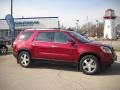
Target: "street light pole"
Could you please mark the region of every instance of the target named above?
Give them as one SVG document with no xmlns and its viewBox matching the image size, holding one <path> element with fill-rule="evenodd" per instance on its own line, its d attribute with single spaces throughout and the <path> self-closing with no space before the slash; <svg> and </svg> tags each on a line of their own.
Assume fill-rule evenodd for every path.
<svg viewBox="0 0 120 90">
<path fill-rule="evenodd" d="M 89 35 L 88 36 L 90 35 L 89 30 L 89 25 L 88 16 L 86 17 L 87 23 L 87 32 L 85 32 Z"/>
<path fill-rule="evenodd" d="M 98 20 L 96 20 L 96 26 L 97 38 L 99 37 L 98 26 Z"/>
<path fill-rule="evenodd" d="M 76 20 L 76 30 L 78 33 L 78 26 L 79 20 Z"/>
</svg>

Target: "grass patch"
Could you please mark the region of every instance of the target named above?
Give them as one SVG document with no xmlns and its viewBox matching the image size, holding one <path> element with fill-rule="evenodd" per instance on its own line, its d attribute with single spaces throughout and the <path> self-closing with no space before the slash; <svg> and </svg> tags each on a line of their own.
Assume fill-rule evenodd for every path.
<svg viewBox="0 0 120 90">
<path fill-rule="evenodd" d="M 120 52 L 120 46 L 119 48 L 115 48 L 115 52 L 116 51 Z"/>
<path fill-rule="evenodd" d="M 8 52 L 12 52 L 12 48 L 11 45 L 7 45 L 8 51 Z"/>
<path fill-rule="evenodd" d="M 12 48 L 10 47 L 8 47 L 8 51 L 11 52 L 12 52 Z"/>
</svg>

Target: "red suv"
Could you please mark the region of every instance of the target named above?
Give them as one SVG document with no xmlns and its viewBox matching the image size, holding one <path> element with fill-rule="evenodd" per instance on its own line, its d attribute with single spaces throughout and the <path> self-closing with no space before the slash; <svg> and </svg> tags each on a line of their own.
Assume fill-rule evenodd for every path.
<svg viewBox="0 0 120 90">
<path fill-rule="evenodd" d="M 77 66 L 80 70 L 86 74 L 95 74 L 99 71 L 100 71 L 102 67 L 107 66 L 111 66 L 113 63 L 117 58 L 114 50 L 113 47 L 106 45 L 98 44 L 90 41 L 79 34 L 73 31 L 59 30 L 40 30 L 42 29 L 36 30 L 32 29 L 28 29 L 20 33 L 16 39 L 13 44 L 13 54 L 17 59 L 17 64 L 18 62 L 21 66 L 26 68 L 31 66 L 31 65 L 36 59 L 41 60 L 46 60 L 51 62 L 54 61 L 58 61 L 71 62 L 77 65 Z"/>
</svg>

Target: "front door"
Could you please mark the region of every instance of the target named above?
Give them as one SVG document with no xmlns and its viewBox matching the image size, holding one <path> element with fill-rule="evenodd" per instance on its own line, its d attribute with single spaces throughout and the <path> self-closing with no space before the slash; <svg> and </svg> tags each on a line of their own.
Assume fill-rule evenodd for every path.
<svg viewBox="0 0 120 90">
<path fill-rule="evenodd" d="M 78 54 L 79 54 L 77 50 L 77 46 L 72 46 L 70 42 L 67 42 L 72 39 L 65 33 L 59 32 L 55 32 L 54 35 L 54 37 L 52 45 L 52 53 L 54 53 L 53 56 L 54 54 L 54 59 L 59 60 L 73 61 L 77 59 L 78 58 Z"/>
</svg>

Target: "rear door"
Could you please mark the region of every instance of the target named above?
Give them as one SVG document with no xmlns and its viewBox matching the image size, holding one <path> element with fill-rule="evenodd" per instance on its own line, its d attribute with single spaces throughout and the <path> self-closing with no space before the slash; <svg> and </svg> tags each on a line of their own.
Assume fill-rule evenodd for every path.
<svg viewBox="0 0 120 90">
<path fill-rule="evenodd" d="M 51 41 L 52 35 L 52 33 L 50 32 L 38 32 L 37 36 L 35 38 L 32 43 L 32 49 L 33 57 L 36 58 L 40 58 L 51 59 L 52 57 L 51 56 L 52 50 L 51 45 L 52 47 L 52 41 L 51 43 L 52 39 Z"/>
</svg>

